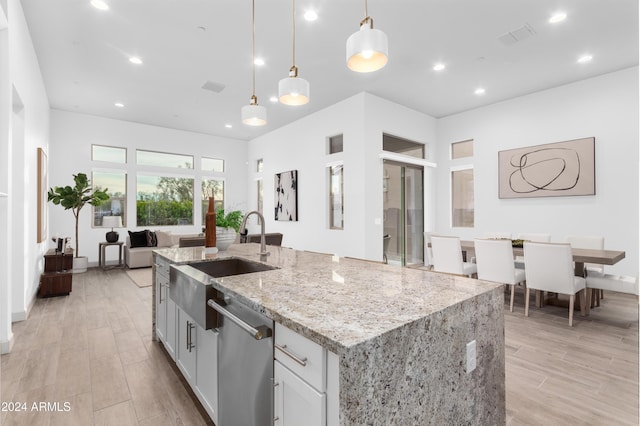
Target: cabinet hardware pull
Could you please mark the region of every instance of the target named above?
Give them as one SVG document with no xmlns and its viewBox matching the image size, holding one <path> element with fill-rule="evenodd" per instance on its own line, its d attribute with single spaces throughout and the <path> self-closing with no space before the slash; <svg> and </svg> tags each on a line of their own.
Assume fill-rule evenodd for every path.
<svg viewBox="0 0 640 426">
<path fill-rule="evenodd" d="M 189 352 L 192 352 L 192 349 L 196 347 L 195 346 L 193 343 L 193 330 L 195 327 L 195 323 L 192 323 L 188 321 L 188 327 L 189 339 L 188 348 Z"/>
<path fill-rule="evenodd" d="M 162 289 L 163 285 L 161 283 L 158 287 L 159 293 L 159 300 L 158 304 L 161 305 L 162 303 Z"/>
<path fill-rule="evenodd" d="M 274 417 L 273 421 L 275 422 L 279 421 L 279 417 L 277 416 L 275 417 Z"/>
<path fill-rule="evenodd" d="M 190 341 L 189 325 L 189 321 L 186 321 L 186 349 L 190 351 Z"/>
<path fill-rule="evenodd" d="M 307 364 L 307 358 L 301 358 L 294 354 L 288 350 L 287 349 L 287 345 L 283 345 L 275 344 L 275 348 L 279 350 L 292 359 L 297 363 L 302 366 L 305 367 Z"/>
</svg>

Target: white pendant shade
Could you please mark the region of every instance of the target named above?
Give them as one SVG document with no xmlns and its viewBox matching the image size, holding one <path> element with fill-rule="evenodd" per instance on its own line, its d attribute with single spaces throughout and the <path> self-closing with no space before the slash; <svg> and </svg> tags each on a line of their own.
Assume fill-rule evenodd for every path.
<svg viewBox="0 0 640 426">
<path fill-rule="evenodd" d="M 247 125 L 254 126 L 262 126 L 267 124 L 267 115 L 266 108 L 263 106 L 255 104 L 250 104 L 242 107 L 241 112 L 241 118 L 243 123 Z"/>
<path fill-rule="evenodd" d="M 372 28 L 370 23 L 363 23 L 358 31 L 353 34 L 348 38 L 346 46 L 346 53 L 347 64 L 350 69 L 357 72 L 372 72 L 382 68 L 386 65 L 388 58 L 388 40 L 386 34 L 382 31 Z"/>
<path fill-rule="evenodd" d="M 303 105 L 309 102 L 309 96 L 310 86 L 307 80 L 297 77 L 287 77 L 279 81 L 278 88 L 278 92 L 279 100 L 282 104 L 294 106 Z"/>
</svg>

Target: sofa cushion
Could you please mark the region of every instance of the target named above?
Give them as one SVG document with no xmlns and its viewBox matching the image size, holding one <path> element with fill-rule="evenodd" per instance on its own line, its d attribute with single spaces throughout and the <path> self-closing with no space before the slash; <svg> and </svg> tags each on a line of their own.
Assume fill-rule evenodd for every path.
<svg viewBox="0 0 640 426">
<path fill-rule="evenodd" d="M 163 231 L 157 231 L 155 232 L 157 244 L 155 245 L 158 247 L 169 247 L 173 245 L 171 232 Z"/>
<path fill-rule="evenodd" d="M 157 240 L 156 233 L 152 231 L 148 230 L 145 230 L 147 239 L 147 247 L 156 247 L 157 245 Z"/>
<path fill-rule="evenodd" d="M 147 247 L 147 233 L 146 231 L 142 231 L 136 232 L 128 231 L 130 237 L 131 245 L 132 248 L 141 247 Z"/>
</svg>

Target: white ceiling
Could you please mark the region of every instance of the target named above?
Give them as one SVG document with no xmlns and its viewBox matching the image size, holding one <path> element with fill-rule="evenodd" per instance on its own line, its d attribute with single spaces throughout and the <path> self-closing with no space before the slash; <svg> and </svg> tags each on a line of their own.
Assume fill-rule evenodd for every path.
<svg viewBox="0 0 640 426">
<path fill-rule="evenodd" d="M 297 63 L 301 76 L 311 83 L 311 102 L 303 107 L 290 107 L 268 101 L 277 91 L 278 80 L 287 76 L 291 61 L 291 0 L 256 0 L 256 55 L 264 58 L 267 64 L 257 69 L 257 95 L 260 104 L 268 107 L 268 126 L 253 129 L 240 123 L 240 108 L 248 103 L 251 95 L 251 0 L 106 0 L 111 10 L 98 11 L 85 0 L 21 0 L 52 108 L 239 139 L 251 139 L 365 90 L 437 118 L 567 83 L 638 65 L 638 0 L 369 0 L 369 12 L 377 28 L 383 30 L 389 38 L 389 62 L 384 69 L 367 75 L 351 72 L 345 65 L 345 42 L 364 16 L 364 0 L 297 0 Z M 507 47 L 499 37 L 528 23 L 537 34 Z M 547 18 L 560 9 L 569 15 L 563 23 L 549 24 Z M 226 86 L 219 94 L 200 88 L 208 80 Z M 320 17 L 314 22 L 305 21 L 301 14 L 312 7 Z M 577 64 L 577 58 L 586 52 L 594 56 L 589 64 Z M 143 59 L 143 65 L 132 65 L 127 59 L 134 54 Z M 444 62 L 448 68 L 438 73 L 431 69 L 436 62 Z M 482 97 L 473 93 L 480 85 L 487 90 Z M 123 102 L 124 108 L 115 107 L 114 102 Z"/>
</svg>

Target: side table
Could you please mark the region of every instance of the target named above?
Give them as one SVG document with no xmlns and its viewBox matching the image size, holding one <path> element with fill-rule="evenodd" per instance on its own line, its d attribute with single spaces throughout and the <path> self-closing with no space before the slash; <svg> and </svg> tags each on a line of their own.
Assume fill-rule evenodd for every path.
<svg viewBox="0 0 640 426">
<path fill-rule="evenodd" d="M 63 252 L 58 252 L 53 249 L 49 249 L 44 256 L 44 270 L 40 279 L 40 284 L 38 292 L 38 297 L 46 297 L 68 295 L 72 290 L 73 249 L 68 249 Z"/>
<path fill-rule="evenodd" d="M 123 246 L 124 242 L 99 242 L 99 267 L 104 270 L 116 268 L 120 268 L 124 267 L 122 259 Z M 106 266 L 105 253 L 106 248 L 110 246 L 118 246 L 119 252 L 118 264 L 114 266 L 108 267 Z"/>
</svg>

